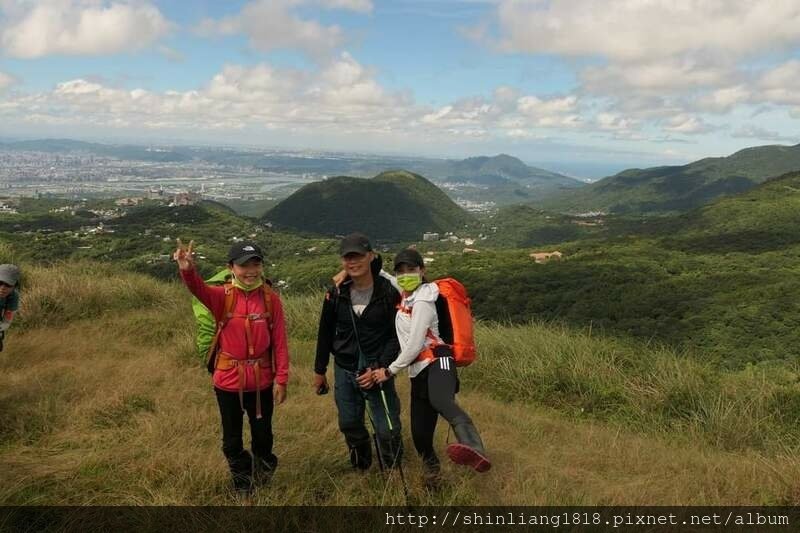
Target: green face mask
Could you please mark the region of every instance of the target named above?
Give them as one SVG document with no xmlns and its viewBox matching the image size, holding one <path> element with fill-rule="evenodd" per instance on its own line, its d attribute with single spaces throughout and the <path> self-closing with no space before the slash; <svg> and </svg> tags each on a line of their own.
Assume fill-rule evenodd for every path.
<svg viewBox="0 0 800 533">
<path fill-rule="evenodd" d="M 420 273 L 411 273 L 409 274 L 401 274 L 397 276 L 397 283 L 404 291 L 409 292 L 413 292 L 422 282 Z"/>
</svg>

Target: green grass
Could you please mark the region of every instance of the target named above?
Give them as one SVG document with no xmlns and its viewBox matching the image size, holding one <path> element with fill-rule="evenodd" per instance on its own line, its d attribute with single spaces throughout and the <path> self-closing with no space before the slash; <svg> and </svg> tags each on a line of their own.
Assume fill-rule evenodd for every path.
<svg viewBox="0 0 800 533">
<path fill-rule="evenodd" d="M 445 464 L 445 489 L 429 495 L 420 484 L 421 468 L 405 429 L 408 458 L 406 472 L 414 504 L 796 504 L 800 499 L 794 480 L 800 472 L 797 456 L 800 407 L 797 366 L 783 362 L 727 371 L 663 347 L 623 341 L 551 324 L 481 325 L 477 329 L 480 360 L 461 372 L 463 391 L 458 397 L 479 426 L 496 466 L 484 477 Z M 140 275 L 116 273 L 103 266 L 84 263 L 50 268 L 27 268 L 28 286 L 23 304 L 32 314 L 21 314 L 0 357 L 0 502 L 11 504 L 237 504 L 227 491 L 227 470 L 219 446 L 218 414 L 202 362 L 195 356 L 188 293 L 178 284 L 161 283 Z M 288 402 L 275 411 L 276 450 L 282 462 L 271 489 L 260 490 L 254 502 L 267 505 L 330 504 L 399 505 L 404 502 L 398 479 L 384 480 L 377 472 L 359 476 L 349 470 L 331 396 L 315 396 L 310 385 L 320 294 L 284 297 L 293 360 Z M 398 378 L 407 429 L 408 381 Z M 448 433 L 440 426 L 435 445 L 442 451 Z"/>
</svg>

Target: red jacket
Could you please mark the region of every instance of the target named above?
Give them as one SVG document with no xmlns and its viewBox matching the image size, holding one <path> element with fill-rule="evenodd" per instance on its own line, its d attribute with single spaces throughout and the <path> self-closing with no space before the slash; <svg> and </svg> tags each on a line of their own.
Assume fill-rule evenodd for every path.
<svg viewBox="0 0 800 533">
<path fill-rule="evenodd" d="M 272 342 L 275 376 L 270 367 L 262 368 L 260 385 L 256 386 L 254 367 L 245 364 L 246 377 L 244 391 L 262 390 L 272 385 L 273 381 L 285 386 L 288 381 L 289 360 L 285 321 L 281 300 L 274 291 L 271 296 L 272 300 L 272 336 L 265 318 L 251 322 L 253 344 L 256 356 L 266 353 Z M 211 312 L 218 322 L 224 313 L 225 290 L 223 286 L 208 286 L 194 269 L 180 271 L 183 280 L 187 287 Z M 244 324 L 246 319 L 234 317 L 230 319 L 220 334 L 219 348 L 235 359 L 247 359 L 247 344 Z M 235 295 L 232 313 L 237 315 L 256 314 L 265 312 L 264 298 L 261 290 L 246 292 L 234 287 Z M 237 368 L 226 370 L 214 370 L 213 379 L 215 387 L 228 391 L 235 392 L 239 390 Z"/>
</svg>

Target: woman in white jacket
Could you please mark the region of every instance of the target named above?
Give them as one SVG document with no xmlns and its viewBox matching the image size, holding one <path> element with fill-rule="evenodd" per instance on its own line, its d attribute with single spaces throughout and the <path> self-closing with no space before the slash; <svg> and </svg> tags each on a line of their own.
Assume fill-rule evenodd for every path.
<svg viewBox="0 0 800 533">
<path fill-rule="evenodd" d="M 485 472 L 491 467 L 478 432 L 469 416 L 457 403 L 455 399 L 459 383 L 451 348 L 440 337 L 436 301 L 439 296 L 437 284 L 425 282 L 425 268 L 422 256 L 415 249 L 405 249 L 398 253 L 394 260 L 397 287 L 401 290 L 402 298 L 395 321 L 401 352 L 388 368 L 374 370 L 375 381 L 380 383 L 399 373 L 403 368 L 408 368 L 411 381 L 411 427 L 414 446 L 423 459 L 428 485 L 434 485 L 438 482 L 439 460 L 433 448 L 433 439 L 438 416 L 443 416 L 453 428 L 458 443 L 450 444 L 447 448 L 448 455 L 455 463 L 470 466 L 479 472 Z"/>
</svg>

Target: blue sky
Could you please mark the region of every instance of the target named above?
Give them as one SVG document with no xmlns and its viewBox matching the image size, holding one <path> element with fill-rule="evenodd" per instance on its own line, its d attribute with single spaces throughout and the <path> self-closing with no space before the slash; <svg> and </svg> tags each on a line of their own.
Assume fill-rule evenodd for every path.
<svg viewBox="0 0 800 533">
<path fill-rule="evenodd" d="M 432 0 L 422 1 L 342 0 L 161 1 L 147 0 L 0 0 L 0 137 L 55 136 L 107 140 L 175 141 L 454 157 L 505 152 L 548 168 L 596 177 L 625 167 L 683 163 L 706 156 L 725 155 L 751 145 L 800 143 L 800 21 L 800 4 L 794 0 L 683 0 L 635 2 L 624 0 Z"/>
</svg>

